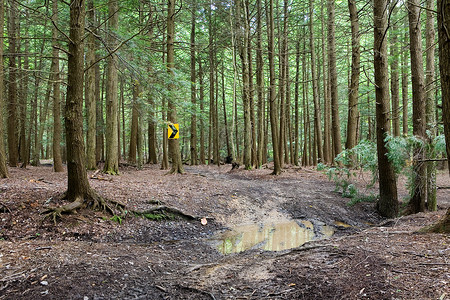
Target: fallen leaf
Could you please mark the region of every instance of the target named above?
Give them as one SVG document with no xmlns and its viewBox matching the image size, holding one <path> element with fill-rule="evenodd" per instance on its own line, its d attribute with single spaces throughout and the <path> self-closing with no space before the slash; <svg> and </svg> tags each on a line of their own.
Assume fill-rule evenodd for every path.
<svg viewBox="0 0 450 300">
<path fill-rule="evenodd" d="M 206 218 L 202 218 L 201 220 L 201 224 L 204 226 L 207 225 L 207 219 Z"/>
</svg>

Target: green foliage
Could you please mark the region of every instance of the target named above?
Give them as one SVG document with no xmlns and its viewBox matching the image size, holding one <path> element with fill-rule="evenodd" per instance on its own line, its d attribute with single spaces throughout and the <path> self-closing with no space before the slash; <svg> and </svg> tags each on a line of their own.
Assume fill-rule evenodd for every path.
<svg viewBox="0 0 450 300">
<path fill-rule="evenodd" d="M 172 214 L 165 212 L 157 212 L 153 213 L 143 213 L 135 214 L 149 220 L 158 221 L 167 220 L 171 220 L 175 219 L 175 216 Z"/>
<path fill-rule="evenodd" d="M 115 215 L 108 220 L 119 223 L 121 226 L 123 219 L 121 216 Z"/>
</svg>

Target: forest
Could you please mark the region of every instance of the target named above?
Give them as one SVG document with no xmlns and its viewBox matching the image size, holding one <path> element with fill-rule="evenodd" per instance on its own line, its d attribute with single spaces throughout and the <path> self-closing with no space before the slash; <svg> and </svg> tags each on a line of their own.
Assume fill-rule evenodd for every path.
<svg viewBox="0 0 450 300">
<path fill-rule="evenodd" d="M 168 299 L 448 299 L 450 288 L 448 275 L 450 218 L 450 0 L 233 0 L 168 0 L 164 2 L 149 0 L 0 0 L 0 299 L 62 299 Z"/>
</svg>

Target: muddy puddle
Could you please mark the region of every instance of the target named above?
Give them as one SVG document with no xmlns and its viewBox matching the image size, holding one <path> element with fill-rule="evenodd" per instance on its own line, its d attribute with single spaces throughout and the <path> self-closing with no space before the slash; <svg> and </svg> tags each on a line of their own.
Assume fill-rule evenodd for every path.
<svg viewBox="0 0 450 300">
<path fill-rule="evenodd" d="M 254 224 L 238 226 L 229 231 L 220 234 L 213 239 L 214 245 L 218 251 L 225 255 L 244 251 L 252 249 L 260 249 L 268 251 L 280 251 L 298 247 L 309 241 L 321 239 L 332 236 L 334 232 L 334 227 L 318 224 L 314 225 L 311 221 L 305 220 L 298 220 L 284 223 L 268 224 Z"/>
</svg>

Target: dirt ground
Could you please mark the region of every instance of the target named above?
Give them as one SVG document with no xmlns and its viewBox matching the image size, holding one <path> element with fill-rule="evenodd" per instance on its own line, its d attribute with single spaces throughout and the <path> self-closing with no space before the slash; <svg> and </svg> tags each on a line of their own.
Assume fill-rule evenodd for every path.
<svg viewBox="0 0 450 300">
<path fill-rule="evenodd" d="M 450 189 L 438 189 L 439 211 L 385 220 L 376 215 L 373 203 L 359 203 L 351 207 L 347 205 L 348 199 L 339 195 L 323 173 L 311 169 L 294 167 L 288 168 L 279 177 L 270 175 L 271 169 L 247 171 L 241 169 L 230 171 L 232 166 L 224 165 L 219 168 L 215 166 L 186 167 L 186 175 L 167 175 L 157 166 L 145 166 L 143 170 L 122 166 L 120 177 L 96 173 L 89 183 L 103 196 L 126 203 L 129 211 L 146 211 L 158 206 L 171 207 L 193 218 L 176 217 L 155 221 L 129 214 L 122 220 L 100 212 L 87 210 L 63 217 L 56 225 L 41 214 L 49 207 L 64 204 L 60 198 L 66 187 L 66 173 L 54 174 L 51 167 L 10 168 L 10 178 L 0 180 L 0 299 L 293 299 L 450 299 L 450 235 L 416 233 L 418 229 L 439 219 L 450 205 Z M 282 222 L 295 219 L 311 221 L 335 227 L 335 234 L 330 238 L 312 241 L 293 249 L 276 252 L 255 249 L 228 255 L 221 254 L 211 241 L 219 234 L 238 225 Z M 438 175 L 438 186 L 450 186 L 448 174 Z M 405 182 L 404 178 L 399 182 L 400 198 L 406 195 Z M 201 225 L 201 218 L 206 218 L 207 224 Z M 368 180 L 358 176 L 359 183 Z"/>
</svg>

